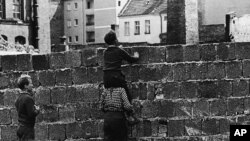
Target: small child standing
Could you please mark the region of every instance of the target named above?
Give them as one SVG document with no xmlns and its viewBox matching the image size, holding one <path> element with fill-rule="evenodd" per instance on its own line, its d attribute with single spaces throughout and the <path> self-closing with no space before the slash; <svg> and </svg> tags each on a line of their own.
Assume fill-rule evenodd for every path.
<svg viewBox="0 0 250 141">
<path fill-rule="evenodd" d="M 126 51 L 119 47 L 117 45 L 118 42 L 116 34 L 114 31 L 111 31 L 105 35 L 104 40 L 108 47 L 105 51 L 104 54 L 104 66 L 103 70 L 104 74 L 103 77 L 104 85 L 105 89 L 110 88 L 116 88 L 121 87 L 125 89 L 128 99 L 131 103 L 132 99 L 132 97 L 128 90 L 127 83 L 125 79 L 125 75 L 121 72 L 121 67 L 123 59 L 124 60 L 130 63 L 133 63 L 139 60 L 139 55 L 137 51 L 136 53 L 135 51 L 134 56 L 130 56 Z"/>
</svg>

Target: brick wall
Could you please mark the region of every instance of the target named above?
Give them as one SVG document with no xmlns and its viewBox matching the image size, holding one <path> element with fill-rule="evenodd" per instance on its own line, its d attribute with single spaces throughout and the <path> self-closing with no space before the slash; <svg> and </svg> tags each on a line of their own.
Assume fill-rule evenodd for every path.
<svg viewBox="0 0 250 141">
<path fill-rule="evenodd" d="M 216 24 L 214 25 L 200 25 L 199 32 L 199 36 L 201 44 L 202 43 L 207 43 L 211 42 L 209 43 L 221 42 L 225 41 L 225 25 L 223 24 Z"/>
<path fill-rule="evenodd" d="M 229 140 L 229 124 L 249 124 L 249 119 L 248 115 L 250 110 L 249 106 L 250 102 L 249 86 L 250 70 L 249 43 L 213 43 L 215 44 L 157 46 L 127 47 L 126 50 L 130 52 L 138 51 L 140 54 L 140 59 L 138 63 L 133 65 L 124 64 L 123 71 L 126 75 L 134 100 L 133 104 L 136 110 L 136 114 L 140 119 L 140 124 L 130 128 L 129 133 L 131 140 L 149 141 L 164 141 L 197 140 L 201 141 L 214 140 Z M 98 49 L 87 49 L 68 52 L 55 53 L 42 55 L 11 55 L 1 56 L 0 91 L 0 141 L 7 141 L 16 140 L 17 118 L 17 114 L 14 106 L 14 102 L 17 97 L 19 92 L 15 84 L 18 77 L 23 73 L 30 74 L 33 80 L 36 92 L 35 99 L 37 104 L 42 107 L 42 113 L 37 117 L 36 132 L 36 140 L 44 141 L 49 140 L 81 140 L 88 139 L 92 141 L 102 140 L 103 134 L 103 115 L 98 108 L 98 102 L 101 91 L 98 85 L 102 80 L 102 69 L 103 62 L 102 57 L 104 49 L 99 47 Z"/>
</svg>

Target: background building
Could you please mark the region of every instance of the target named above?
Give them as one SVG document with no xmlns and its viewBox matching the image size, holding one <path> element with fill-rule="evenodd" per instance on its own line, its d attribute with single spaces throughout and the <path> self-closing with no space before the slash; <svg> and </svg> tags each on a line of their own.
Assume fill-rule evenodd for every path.
<svg viewBox="0 0 250 141">
<path fill-rule="evenodd" d="M 128 42 L 132 43 L 136 42 L 161 43 L 160 34 L 168 32 L 167 31 L 167 15 L 166 11 L 167 7 L 167 1 L 165 0 L 130 0 L 119 15 L 119 41 L 122 42 Z"/>
</svg>

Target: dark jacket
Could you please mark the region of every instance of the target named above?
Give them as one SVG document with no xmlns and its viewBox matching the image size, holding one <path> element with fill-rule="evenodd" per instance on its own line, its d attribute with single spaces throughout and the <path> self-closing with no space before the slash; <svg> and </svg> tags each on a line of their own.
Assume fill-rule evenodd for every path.
<svg viewBox="0 0 250 141">
<path fill-rule="evenodd" d="M 133 63 L 137 61 L 139 59 L 134 57 L 133 57 L 129 55 L 126 51 L 118 47 L 114 46 L 111 46 L 107 48 L 104 53 L 104 66 L 103 70 L 106 71 L 111 71 L 109 70 L 116 71 L 121 71 L 121 69 L 122 61 L 124 60 L 130 63 Z"/>
<path fill-rule="evenodd" d="M 16 101 L 15 104 L 18 114 L 18 119 L 19 123 L 20 123 L 26 126 L 34 127 L 35 122 L 36 118 L 36 116 L 40 113 L 38 112 L 40 111 L 36 110 L 34 101 L 32 97 L 27 93 L 26 92 L 22 92 Z"/>
</svg>

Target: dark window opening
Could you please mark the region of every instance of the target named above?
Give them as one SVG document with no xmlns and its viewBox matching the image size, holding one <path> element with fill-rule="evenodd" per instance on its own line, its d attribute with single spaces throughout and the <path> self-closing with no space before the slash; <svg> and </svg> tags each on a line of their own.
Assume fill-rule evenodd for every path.
<svg viewBox="0 0 250 141">
<path fill-rule="evenodd" d="M 4 35 L 1 35 L 4 40 L 7 41 L 8 41 L 8 37 Z"/>
<path fill-rule="evenodd" d="M 15 36 L 15 43 L 18 44 L 22 44 L 22 45 L 26 43 L 26 41 L 25 37 L 21 36 L 17 36 L 16 38 Z"/>
</svg>

